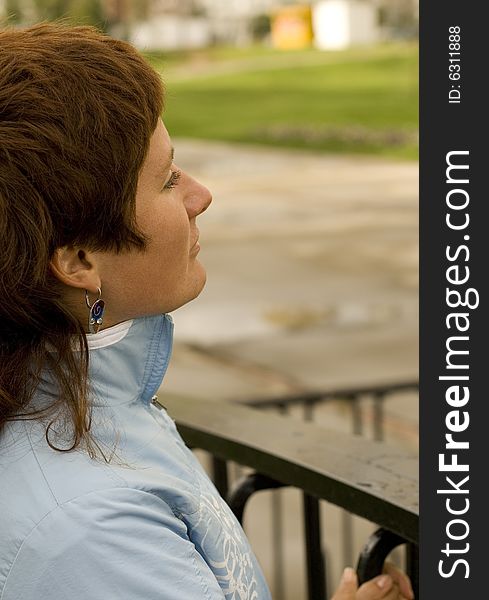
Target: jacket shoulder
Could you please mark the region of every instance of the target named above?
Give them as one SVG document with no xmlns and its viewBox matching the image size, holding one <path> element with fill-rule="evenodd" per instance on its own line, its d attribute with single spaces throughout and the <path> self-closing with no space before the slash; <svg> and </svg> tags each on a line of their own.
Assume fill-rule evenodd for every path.
<svg viewBox="0 0 489 600">
<path fill-rule="evenodd" d="M 146 491 L 127 488 L 112 488 L 88 493 L 57 506 L 36 525 L 23 542 L 9 568 L 9 572 L 0 586 L 2 600 L 49 598 L 53 600 L 64 600 L 68 595 L 74 600 L 90 597 L 116 597 L 122 600 L 140 600 L 158 597 L 167 600 L 182 598 L 206 600 L 225 598 L 215 577 L 188 537 L 185 525 L 162 499 Z"/>
</svg>

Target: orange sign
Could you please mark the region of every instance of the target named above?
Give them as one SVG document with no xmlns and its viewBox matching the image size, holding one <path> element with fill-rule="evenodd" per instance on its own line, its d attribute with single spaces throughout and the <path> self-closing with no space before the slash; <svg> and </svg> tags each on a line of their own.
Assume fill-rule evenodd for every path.
<svg viewBox="0 0 489 600">
<path fill-rule="evenodd" d="M 311 10 L 311 6 L 304 6 L 289 6 L 278 9 L 272 16 L 272 25 L 271 30 L 272 40 L 274 47 L 282 49 L 296 49 L 305 48 L 311 46 L 313 38 Z"/>
</svg>

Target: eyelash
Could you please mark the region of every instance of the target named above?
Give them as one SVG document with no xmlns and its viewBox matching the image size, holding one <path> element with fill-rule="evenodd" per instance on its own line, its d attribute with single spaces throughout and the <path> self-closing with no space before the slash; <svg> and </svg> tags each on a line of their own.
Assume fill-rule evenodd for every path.
<svg viewBox="0 0 489 600">
<path fill-rule="evenodd" d="M 165 185 L 163 189 L 171 189 L 175 187 L 178 183 L 179 180 L 181 176 L 181 171 L 177 170 L 173 170 L 172 172 L 171 170 L 171 175 L 168 181 Z"/>
</svg>

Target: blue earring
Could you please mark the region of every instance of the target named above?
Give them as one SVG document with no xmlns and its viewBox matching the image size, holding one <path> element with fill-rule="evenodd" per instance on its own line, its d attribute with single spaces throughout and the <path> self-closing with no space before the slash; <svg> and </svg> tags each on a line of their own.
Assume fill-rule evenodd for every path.
<svg viewBox="0 0 489 600">
<path fill-rule="evenodd" d="M 97 288 L 99 297 L 91 305 L 88 296 L 88 290 L 85 290 L 85 295 L 86 303 L 89 309 L 89 315 L 88 324 L 90 333 L 97 333 L 101 326 L 103 321 L 103 317 L 105 308 L 105 303 L 101 296 L 101 289 Z"/>
</svg>

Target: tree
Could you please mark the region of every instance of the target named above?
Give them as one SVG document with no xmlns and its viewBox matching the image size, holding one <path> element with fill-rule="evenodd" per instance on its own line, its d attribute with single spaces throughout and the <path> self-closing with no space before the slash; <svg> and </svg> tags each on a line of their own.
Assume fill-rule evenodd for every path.
<svg viewBox="0 0 489 600">
<path fill-rule="evenodd" d="M 104 28 L 105 24 L 105 15 L 102 7 L 101 0 L 33 0 L 34 7 L 37 21 L 41 21 L 45 20 L 50 21 L 65 18 L 74 23 L 87 24 L 95 25 L 100 28 Z M 11 2 L 18 2 L 18 0 L 8 0 Z"/>
<path fill-rule="evenodd" d="M 23 13 L 21 5 L 19 0 L 5 0 L 5 16 L 10 24 L 11 23 L 16 24 L 22 22 L 23 17 Z"/>
</svg>

